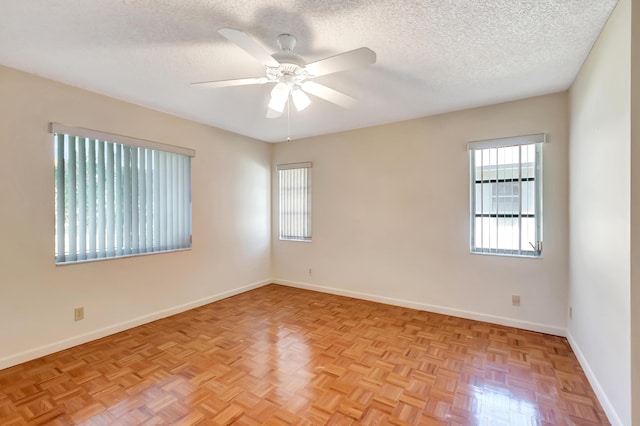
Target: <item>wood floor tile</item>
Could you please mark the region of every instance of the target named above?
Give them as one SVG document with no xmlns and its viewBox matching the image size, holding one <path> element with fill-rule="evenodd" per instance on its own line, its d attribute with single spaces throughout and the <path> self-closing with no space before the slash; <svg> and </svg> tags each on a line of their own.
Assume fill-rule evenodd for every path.
<svg viewBox="0 0 640 426">
<path fill-rule="evenodd" d="M 518 329 L 370 302 L 275 285 L 271 285 L 0 371 L 0 425 L 264 425 L 588 425 L 609 423 L 566 339 Z"/>
</svg>

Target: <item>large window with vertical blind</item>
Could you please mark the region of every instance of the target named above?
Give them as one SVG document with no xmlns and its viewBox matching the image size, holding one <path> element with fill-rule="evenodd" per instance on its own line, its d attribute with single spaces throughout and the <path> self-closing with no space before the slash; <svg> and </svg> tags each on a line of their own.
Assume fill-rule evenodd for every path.
<svg viewBox="0 0 640 426">
<path fill-rule="evenodd" d="M 471 252 L 476 253 L 539 257 L 542 252 L 542 154 L 543 144 L 546 140 L 545 134 L 523 136 L 473 142 L 468 145 L 470 156 L 471 220 Z"/>
<path fill-rule="evenodd" d="M 50 129 L 54 137 L 55 189 L 55 260 L 59 264 L 178 250 L 191 248 L 191 158 L 196 154 L 193 150 L 86 129 L 69 127 L 51 122 Z"/>
<path fill-rule="evenodd" d="M 311 177 L 312 165 L 309 161 L 304 163 L 284 164 L 277 166 L 279 187 L 279 232 L 280 240 L 301 241 L 311 241 Z"/>
</svg>

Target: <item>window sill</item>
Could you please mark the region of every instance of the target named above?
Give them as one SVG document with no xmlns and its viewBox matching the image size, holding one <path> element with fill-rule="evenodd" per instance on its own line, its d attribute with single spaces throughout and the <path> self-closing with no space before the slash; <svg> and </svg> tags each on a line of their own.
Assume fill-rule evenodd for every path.
<svg viewBox="0 0 640 426">
<path fill-rule="evenodd" d="M 532 253 L 528 254 L 527 253 L 523 254 L 516 254 L 496 252 L 471 251 L 470 250 L 470 254 L 475 255 L 500 256 L 499 257 L 521 258 L 536 259 L 542 259 L 544 255 L 540 254 L 536 254 Z"/>
<path fill-rule="evenodd" d="M 183 248 L 170 250 L 158 251 L 142 253 L 126 255 L 107 257 L 99 258 L 87 259 L 72 261 L 68 261 L 59 263 L 55 262 L 56 267 L 60 266 L 64 266 L 98 262 L 116 260 L 126 258 L 131 258 L 145 256 L 156 255 L 170 253 L 186 251 L 191 251 L 192 247 L 188 248 Z"/>
</svg>

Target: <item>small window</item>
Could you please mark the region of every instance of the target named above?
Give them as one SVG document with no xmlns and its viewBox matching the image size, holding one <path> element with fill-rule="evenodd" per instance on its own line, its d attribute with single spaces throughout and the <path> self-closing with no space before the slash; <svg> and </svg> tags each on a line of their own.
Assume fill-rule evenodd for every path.
<svg viewBox="0 0 640 426">
<path fill-rule="evenodd" d="M 296 163 L 294 164 L 277 165 L 279 185 L 279 231 L 280 240 L 303 241 L 311 242 L 311 175 L 312 163 Z"/>
<path fill-rule="evenodd" d="M 84 129 L 72 128 L 52 123 L 50 132 L 54 133 L 55 189 L 55 256 L 57 264 L 186 249 L 191 248 L 191 157 L 196 154 L 191 150 Z"/>
<path fill-rule="evenodd" d="M 473 142 L 469 144 L 470 158 L 471 220 L 471 252 L 476 253 L 540 257 L 542 250 L 542 147 L 545 140 L 545 134 L 526 136 L 485 141 Z"/>
</svg>

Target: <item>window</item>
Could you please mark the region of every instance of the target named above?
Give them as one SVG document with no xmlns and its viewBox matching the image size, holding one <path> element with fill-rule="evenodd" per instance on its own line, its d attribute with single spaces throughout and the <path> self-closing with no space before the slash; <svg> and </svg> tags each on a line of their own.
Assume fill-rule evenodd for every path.
<svg viewBox="0 0 640 426">
<path fill-rule="evenodd" d="M 542 145 L 546 139 L 545 134 L 539 134 L 503 139 L 475 142 L 469 143 L 470 159 L 471 203 L 471 252 L 480 253 L 540 257 L 542 248 Z"/>
<path fill-rule="evenodd" d="M 293 164 L 277 165 L 279 184 L 279 218 L 280 240 L 307 241 L 311 241 L 311 163 L 297 163 Z"/>
<path fill-rule="evenodd" d="M 53 122 L 50 130 L 54 134 L 55 188 L 55 256 L 57 264 L 105 258 L 110 258 L 191 248 L 191 157 L 195 155 L 193 150 L 84 129 L 67 127 Z"/>
</svg>

